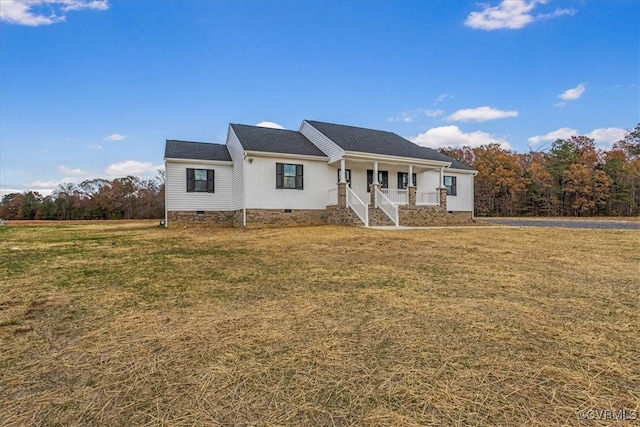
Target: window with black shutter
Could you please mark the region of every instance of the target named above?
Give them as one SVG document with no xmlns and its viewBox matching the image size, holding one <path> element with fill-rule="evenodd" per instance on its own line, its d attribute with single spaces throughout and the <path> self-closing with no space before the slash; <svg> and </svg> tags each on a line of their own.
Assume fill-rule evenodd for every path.
<svg viewBox="0 0 640 427">
<path fill-rule="evenodd" d="M 388 188 L 388 182 L 389 184 L 388 175 L 388 171 L 380 171 L 379 169 L 378 174 L 378 183 L 382 184 L 381 185 L 381 188 Z M 367 170 L 367 192 L 370 192 L 370 187 L 373 183 L 373 170 Z"/>
<path fill-rule="evenodd" d="M 203 192 L 214 193 L 214 178 L 215 174 L 214 170 L 210 169 L 201 169 L 187 168 L 187 192 Z"/>
<path fill-rule="evenodd" d="M 457 177 L 453 176 L 444 176 L 444 184 L 447 190 L 447 195 L 450 196 L 456 196 L 457 194 Z"/>
<path fill-rule="evenodd" d="M 406 172 L 398 172 L 398 189 L 406 189 L 408 185 L 408 173 Z M 413 185 L 417 187 L 417 176 L 414 172 L 412 175 L 413 183 Z"/>
<path fill-rule="evenodd" d="M 294 189 L 303 190 L 303 165 L 299 164 L 276 163 L 276 189 Z"/>
</svg>

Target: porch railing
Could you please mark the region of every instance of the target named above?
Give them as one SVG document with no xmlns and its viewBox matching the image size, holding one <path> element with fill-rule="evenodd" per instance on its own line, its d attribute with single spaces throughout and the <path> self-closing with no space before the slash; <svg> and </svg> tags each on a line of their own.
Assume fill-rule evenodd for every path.
<svg viewBox="0 0 640 427">
<path fill-rule="evenodd" d="M 338 203 L 338 189 L 336 188 L 332 188 L 328 190 L 328 193 L 327 206 L 337 205 Z"/>
<path fill-rule="evenodd" d="M 394 222 L 395 226 L 399 226 L 398 206 L 388 198 L 385 194 L 380 191 L 380 189 L 376 188 L 375 198 L 376 206 L 379 208 Z"/>
<path fill-rule="evenodd" d="M 405 205 L 408 203 L 408 194 L 406 189 L 393 189 L 385 188 L 380 190 L 389 200 L 396 204 Z"/>
<path fill-rule="evenodd" d="M 418 192 L 416 195 L 416 204 L 419 205 L 434 206 L 438 206 L 440 202 L 439 197 L 439 192 Z"/>
<path fill-rule="evenodd" d="M 347 187 L 347 206 L 351 208 L 365 225 L 365 227 L 368 227 L 368 207 L 356 194 L 350 187 Z"/>
</svg>

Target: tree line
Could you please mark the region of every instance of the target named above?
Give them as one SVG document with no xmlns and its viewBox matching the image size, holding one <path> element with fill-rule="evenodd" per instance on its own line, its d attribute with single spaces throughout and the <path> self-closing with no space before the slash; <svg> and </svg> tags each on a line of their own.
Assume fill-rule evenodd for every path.
<svg viewBox="0 0 640 427">
<path fill-rule="evenodd" d="M 634 129 L 628 132 L 622 140 L 615 143 L 607 150 L 596 149 L 594 140 L 585 136 L 574 136 L 568 139 L 557 139 L 546 152 L 532 150 L 523 154 L 503 149 L 496 143 L 475 148 L 467 147 L 441 150 L 446 154 L 462 161 L 478 171 L 474 181 L 475 189 L 475 211 L 478 216 L 623 216 L 640 215 L 640 123 Z"/>
<path fill-rule="evenodd" d="M 93 220 L 116 219 L 147 219 L 164 217 L 164 176 L 163 171 L 159 171 L 159 176 L 152 179 L 143 179 L 133 176 L 129 176 L 112 180 L 100 179 L 86 180 L 79 184 L 68 183 L 62 184 L 49 195 L 44 196 L 34 191 L 30 191 L 22 193 L 13 193 L 5 195 L 0 203 L 0 218 L 11 220 L 15 219 L 34 220 Z"/>
<path fill-rule="evenodd" d="M 518 153 L 503 149 L 496 143 L 479 147 L 448 148 L 440 151 L 469 165 L 478 172 L 475 178 L 475 214 L 479 216 L 625 216 L 640 215 L 640 123 L 608 150 L 597 149 L 594 140 L 585 136 L 575 136 L 554 141 L 548 151 L 531 150 L 527 153 Z M 162 170 L 155 179 L 143 179 L 133 176 L 110 180 L 100 179 L 87 180 L 79 184 L 66 183 L 46 197 L 32 191 L 5 195 L 0 203 L 0 218 L 58 220 L 83 219 L 139 219 L 162 218 L 164 214 L 164 174 Z"/>
</svg>

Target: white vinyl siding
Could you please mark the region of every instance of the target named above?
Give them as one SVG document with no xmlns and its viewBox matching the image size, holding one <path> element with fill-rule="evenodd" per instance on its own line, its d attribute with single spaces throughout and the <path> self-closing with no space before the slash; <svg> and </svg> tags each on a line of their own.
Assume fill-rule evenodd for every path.
<svg viewBox="0 0 640 427">
<path fill-rule="evenodd" d="M 438 192 L 440 185 L 440 174 L 439 170 L 429 170 L 418 176 L 418 185 L 417 191 L 430 193 L 431 192 Z"/>
<path fill-rule="evenodd" d="M 165 172 L 166 211 L 196 211 L 200 210 L 209 211 L 228 211 L 232 210 L 232 173 L 233 169 L 232 165 L 204 163 L 200 163 L 196 161 L 187 163 L 167 161 Z M 198 169 L 213 169 L 215 172 L 215 193 L 201 192 L 187 192 L 187 168 Z"/>
<path fill-rule="evenodd" d="M 340 159 L 344 154 L 344 150 L 311 125 L 306 121 L 303 121 L 300 131 L 305 137 L 315 145 L 332 160 Z"/>
<path fill-rule="evenodd" d="M 233 170 L 232 188 L 233 192 L 233 210 L 239 210 L 244 208 L 245 187 L 244 166 L 244 150 L 240 143 L 231 126 L 229 126 L 227 141 L 227 148 L 234 163 Z"/>
<path fill-rule="evenodd" d="M 325 158 L 317 161 L 297 158 L 277 157 L 263 157 L 251 155 L 249 161 L 245 162 L 246 186 L 246 209 L 326 209 L 328 192 L 332 188 L 337 188 L 335 168 L 328 166 Z M 276 163 L 303 165 L 303 173 L 304 185 L 302 190 L 286 189 L 276 189 Z"/>
<path fill-rule="evenodd" d="M 473 211 L 473 174 L 455 173 L 445 169 L 444 174 L 448 176 L 456 176 L 457 196 L 447 196 L 447 210 L 452 211 Z"/>
</svg>

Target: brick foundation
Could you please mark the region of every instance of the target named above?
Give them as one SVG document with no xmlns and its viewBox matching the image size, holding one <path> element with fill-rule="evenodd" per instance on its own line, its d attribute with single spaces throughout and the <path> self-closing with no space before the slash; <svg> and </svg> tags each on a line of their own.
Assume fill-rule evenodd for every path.
<svg viewBox="0 0 640 427">
<path fill-rule="evenodd" d="M 375 208 L 370 205 L 368 208 L 368 212 L 369 226 L 391 226 L 395 225 L 394 221 L 389 218 L 380 208 Z"/>
<path fill-rule="evenodd" d="M 284 209 L 247 209 L 246 211 L 248 228 L 268 227 L 299 226 L 307 226 L 326 225 L 328 215 L 327 210 L 323 209 L 319 210 L 312 210 L 292 209 L 291 212 L 285 212 Z M 242 220 L 242 211 L 239 211 L 240 215 L 240 223 Z"/>
<path fill-rule="evenodd" d="M 472 221 L 472 212 L 447 212 L 445 207 L 441 206 L 400 206 L 399 213 L 399 224 L 402 226 L 432 226 L 464 223 Z"/>
<path fill-rule="evenodd" d="M 199 213 L 196 211 L 168 211 L 168 225 L 170 226 L 176 224 L 202 224 L 223 227 L 232 227 L 234 224 L 233 218 L 235 213 L 231 211 L 203 211 L 203 213 Z"/>
<path fill-rule="evenodd" d="M 327 206 L 327 223 L 332 225 L 355 226 L 363 226 L 364 224 L 356 214 L 351 208 L 335 206 Z"/>
<path fill-rule="evenodd" d="M 294 210 L 286 214 L 283 209 L 247 209 L 247 227 L 250 228 L 323 225 L 328 224 L 350 226 L 363 226 L 362 222 L 352 209 L 335 206 L 329 206 L 324 210 Z M 466 223 L 472 221 L 472 212 L 457 212 L 449 213 L 441 206 L 400 206 L 399 213 L 399 222 L 401 226 L 430 226 Z M 199 214 L 195 211 L 168 211 L 168 218 L 169 226 L 183 224 L 196 224 L 209 225 L 217 227 L 243 227 L 243 210 L 234 211 L 205 211 Z M 379 209 L 369 208 L 369 222 L 371 226 L 382 225 L 393 225 L 392 221 Z"/>
</svg>

